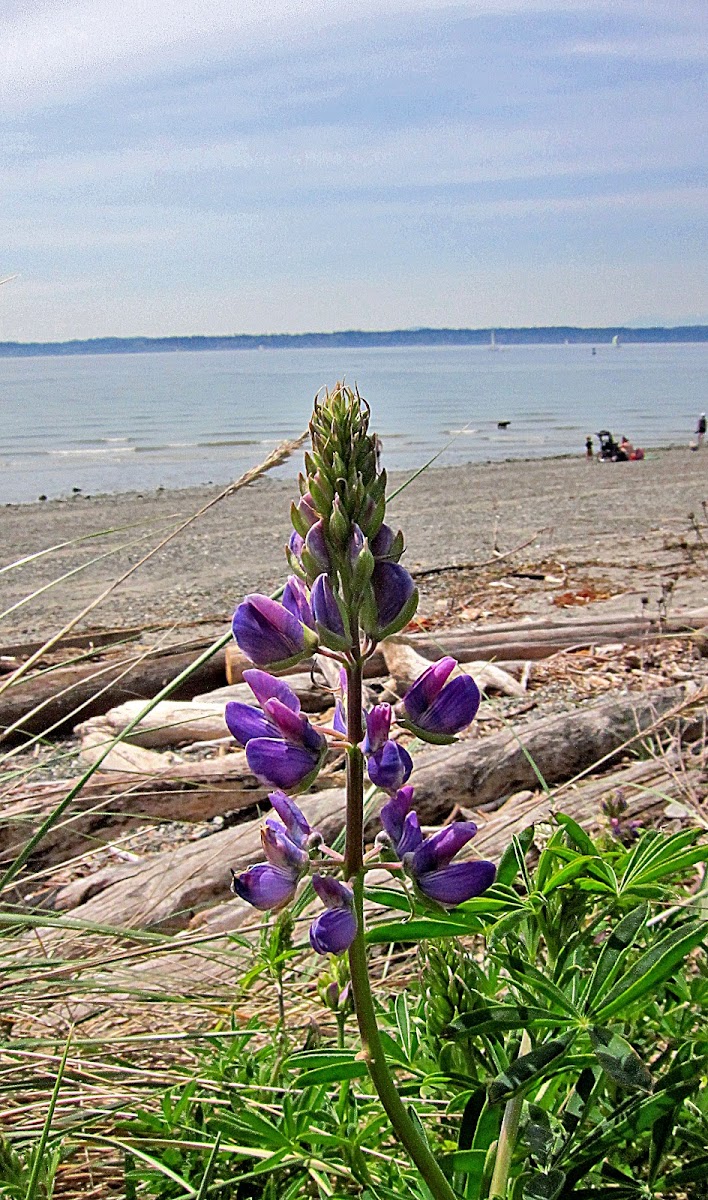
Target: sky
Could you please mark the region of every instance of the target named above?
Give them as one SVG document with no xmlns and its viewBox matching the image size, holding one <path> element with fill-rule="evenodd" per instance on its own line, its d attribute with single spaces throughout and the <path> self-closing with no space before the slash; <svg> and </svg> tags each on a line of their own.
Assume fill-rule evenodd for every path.
<svg viewBox="0 0 708 1200">
<path fill-rule="evenodd" d="M 708 10 L 705 0 L 496 0 L 462 3 L 425 0 L 104 0 L 4 0 L 0 44 L 0 276 L 17 276 L 0 288 L 0 340 L 35 341 L 93 337 L 567 324 L 594 325 L 708 322 L 706 146 Z"/>
</svg>

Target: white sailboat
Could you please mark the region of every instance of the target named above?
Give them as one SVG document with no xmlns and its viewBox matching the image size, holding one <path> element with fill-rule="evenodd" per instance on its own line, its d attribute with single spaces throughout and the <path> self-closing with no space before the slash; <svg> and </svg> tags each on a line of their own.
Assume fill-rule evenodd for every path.
<svg viewBox="0 0 708 1200">
<path fill-rule="evenodd" d="M 496 342 L 495 330 L 491 330 L 490 342 L 489 347 L 490 350 L 495 351 L 499 349 L 499 348 Z"/>
<path fill-rule="evenodd" d="M 618 348 L 620 347 L 619 335 L 617 334 L 612 337 L 611 343 L 613 347 Z"/>
</svg>

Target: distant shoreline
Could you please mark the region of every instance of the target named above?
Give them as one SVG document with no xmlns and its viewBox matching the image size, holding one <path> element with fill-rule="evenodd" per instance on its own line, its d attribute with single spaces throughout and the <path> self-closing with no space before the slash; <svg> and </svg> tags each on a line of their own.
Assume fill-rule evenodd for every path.
<svg viewBox="0 0 708 1200">
<path fill-rule="evenodd" d="M 277 334 L 250 335 L 246 334 L 116 338 L 110 337 L 54 342 L 0 342 L 0 357 L 12 358 L 25 357 L 152 353 L 156 352 L 333 348 L 380 348 L 429 346 L 487 346 L 491 348 L 526 345 L 611 345 L 615 337 L 619 344 L 691 344 L 708 342 L 708 325 L 635 328 L 625 327 L 535 327 L 467 329 L 427 328 L 385 331 L 344 331 L 327 333 Z"/>
</svg>

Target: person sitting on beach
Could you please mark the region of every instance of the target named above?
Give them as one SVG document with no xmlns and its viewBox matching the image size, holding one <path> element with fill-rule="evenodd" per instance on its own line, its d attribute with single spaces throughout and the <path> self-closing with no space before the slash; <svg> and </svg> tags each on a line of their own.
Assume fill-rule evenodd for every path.
<svg viewBox="0 0 708 1200">
<path fill-rule="evenodd" d="M 634 453 L 634 447 L 624 434 L 620 442 L 620 451 L 624 453 L 629 461 Z"/>
</svg>

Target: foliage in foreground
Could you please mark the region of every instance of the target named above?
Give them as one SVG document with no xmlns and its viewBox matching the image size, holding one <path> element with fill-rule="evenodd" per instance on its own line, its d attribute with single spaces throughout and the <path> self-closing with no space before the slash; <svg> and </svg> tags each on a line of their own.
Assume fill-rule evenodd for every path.
<svg viewBox="0 0 708 1200">
<path fill-rule="evenodd" d="M 389 909 L 369 933 L 370 944 L 383 946 L 385 954 L 419 943 L 406 988 L 392 994 L 381 981 L 376 991 L 385 1043 L 400 1089 L 459 1195 L 472 1200 L 490 1197 L 491 1165 L 503 1120 L 514 1128 L 509 1193 L 516 1200 L 563 1200 L 567 1197 L 701 1197 L 708 1194 L 708 1031 L 705 1026 L 708 992 L 701 896 L 686 889 L 708 852 L 692 830 L 672 835 L 647 830 L 630 848 L 594 843 L 574 822 L 562 815 L 532 870 L 527 864 L 534 831 L 515 839 L 501 863 L 495 887 L 449 914 L 408 910 L 408 898 L 394 889 L 370 889 L 369 896 Z M 137 1113 L 107 1140 L 125 1155 L 125 1196 L 272 1198 L 358 1196 L 370 1200 L 425 1193 L 391 1137 L 387 1118 L 367 1085 L 366 1065 L 349 1045 L 348 1001 L 340 961 L 320 989 L 343 1035 L 323 1041 L 316 1025 L 308 1033 L 288 1027 L 289 931 L 276 924 L 267 928 L 244 989 L 264 970 L 283 983 L 285 1021 L 273 1031 L 258 1017 L 206 1042 L 189 1083 L 163 1094 L 160 1105 Z M 18 1163 L 27 1146 L 14 1147 L 15 1174 L 3 1182 L 0 1194 L 22 1200 L 28 1193 Z M 59 1140 L 49 1138 L 47 1154 L 56 1156 Z"/>
</svg>

